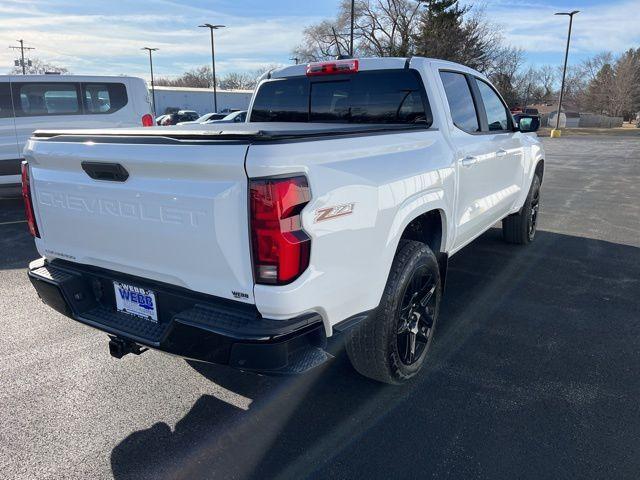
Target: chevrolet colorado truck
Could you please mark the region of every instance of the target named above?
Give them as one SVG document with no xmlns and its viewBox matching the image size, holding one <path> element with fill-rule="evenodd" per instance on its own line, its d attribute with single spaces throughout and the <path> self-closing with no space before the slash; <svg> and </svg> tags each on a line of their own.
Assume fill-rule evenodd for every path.
<svg viewBox="0 0 640 480">
<path fill-rule="evenodd" d="M 351 364 L 363 375 L 386 383 L 401 383 L 416 375 L 424 364 L 434 334 L 449 258 L 500 220 L 505 241 L 525 245 L 535 239 L 545 155 L 535 133 L 539 119 L 522 115 L 515 122 L 499 93 L 483 74 L 455 63 L 416 57 L 338 60 L 285 67 L 263 75 L 251 101 L 247 123 L 156 128 L 37 131 L 26 145 L 21 177 L 28 225 L 41 257 L 30 264 L 28 274 L 41 299 L 58 312 L 108 333 L 111 354 L 117 357 L 153 348 L 188 358 L 266 373 L 299 373 L 327 360 L 328 339 L 343 337 Z"/>
</svg>

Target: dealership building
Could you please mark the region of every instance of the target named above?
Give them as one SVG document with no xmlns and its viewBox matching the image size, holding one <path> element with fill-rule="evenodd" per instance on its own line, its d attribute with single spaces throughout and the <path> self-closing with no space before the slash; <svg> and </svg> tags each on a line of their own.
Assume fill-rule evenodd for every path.
<svg viewBox="0 0 640 480">
<path fill-rule="evenodd" d="M 160 115 L 165 113 L 169 110 L 193 110 L 201 114 L 214 112 L 214 100 L 213 89 L 208 88 L 175 87 L 159 86 L 155 86 L 155 95 L 156 115 Z M 230 109 L 247 110 L 253 91 L 251 90 L 225 90 L 217 89 L 217 99 L 218 111 L 222 111 Z"/>
</svg>

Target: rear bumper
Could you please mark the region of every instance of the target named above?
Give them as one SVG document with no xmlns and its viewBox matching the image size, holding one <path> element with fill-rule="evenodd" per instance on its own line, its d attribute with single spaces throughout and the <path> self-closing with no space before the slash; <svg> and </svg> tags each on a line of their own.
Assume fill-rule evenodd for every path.
<svg viewBox="0 0 640 480">
<path fill-rule="evenodd" d="M 177 287 L 98 268 L 57 260 L 50 263 L 42 259 L 30 263 L 28 275 L 42 300 L 55 310 L 75 320 L 103 331 L 120 339 L 188 358 L 249 370 L 278 373 L 299 373 L 324 361 L 326 338 L 321 317 L 317 314 L 310 314 L 286 320 L 274 320 L 262 318 L 254 305 L 247 304 L 202 294 Z M 116 311 L 113 281 L 118 281 L 153 290 L 156 294 L 158 323 Z"/>
</svg>

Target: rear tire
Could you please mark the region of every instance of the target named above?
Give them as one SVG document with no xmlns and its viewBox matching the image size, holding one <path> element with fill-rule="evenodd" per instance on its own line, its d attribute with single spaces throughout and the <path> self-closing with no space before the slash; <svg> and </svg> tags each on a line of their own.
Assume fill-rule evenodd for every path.
<svg viewBox="0 0 640 480">
<path fill-rule="evenodd" d="M 417 374 L 423 366 L 432 341 L 439 309 L 441 294 L 441 282 L 437 259 L 431 250 L 425 244 L 416 241 L 402 240 L 398 248 L 379 307 L 366 319 L 348 339 L 346 343 L 346 351 L 353 366 L 362 375 L 384 383 L 397 384 L 405 382 Z"/>
<path fill-rule="evenodd" d="M 502 220 L 503 239 L 508 243 L 524 245 L 531 243 L 535 236 L 537 225 L 540 202 L 540 191 L 541 181 L 539 176 L 536 173 L 533 178 L 529 193 L 521 210 L 516 214 L 510 215 Z"/>
</svg>

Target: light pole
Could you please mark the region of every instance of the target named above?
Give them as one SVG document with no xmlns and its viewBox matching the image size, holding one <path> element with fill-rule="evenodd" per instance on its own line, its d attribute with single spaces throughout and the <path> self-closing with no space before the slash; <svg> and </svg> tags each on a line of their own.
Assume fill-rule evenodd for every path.
<svg viewBox="0 0 640 480">
<path fill-rule="evenodd" d="M 572 27 L 573 16 L 580 11 L 574 11 L 570 12 L 558 12 L 554 15 L 561 15 L 570 16 L 567 40 L 565 53 L 563 70 L 562 77 L 561 88 L 559 98 L 555 129 L 553 129 L 551 133 L 551 137 L 555 138 L 560 136 L 559 123 L 564 91 L 565 80 L 566 74 L 567 64 L 570 42 Z"/>
<path fill-rule="evenodd" d="M 151 79 L 152 99 L 154 116 L 155 118 L 156 112 L 156 106 L 155 95 L 154 80 L 153 69 L 152 56 L 152 52 L 158 50 L 158 48 L 143 47 L 142 50 L 147 50 L 149 54 L 150 67 Z"/>
<path fill-rule="evenodd" d="M 217 88 L 216 84 L 215 61 L 214 36 L 214 30 L 220 29 L 225 27 L 225 25 L 214 25 L 207 23 L 203 24 L 198 27 L 209 28 L 210 29 L 211 41 L 212 65 L 212 73 L 214 96 L 214 111 L 217 112 Z"/>
<path fill-rule="evenodd" d="M 350 57 L 353 58 L 354 54 L 354 30 L 355 8 L 355 0 L 351 0 L 351 7 L 350 28 Z"/>
</svg>

